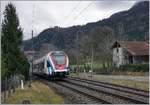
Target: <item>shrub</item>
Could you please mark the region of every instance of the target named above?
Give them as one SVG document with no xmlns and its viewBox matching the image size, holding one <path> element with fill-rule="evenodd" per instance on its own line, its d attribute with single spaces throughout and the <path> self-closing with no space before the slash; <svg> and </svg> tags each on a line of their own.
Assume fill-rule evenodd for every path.
<svg viewBox="0 0 150 105">
<path fill-rule="evenodd" d="M 122 65 L 118 68 L 122 71 L 126 71 L 135 72 L 148 72 L 149 70 L 149 64 L 128 64 L 126 65 Z"/>
</svg>

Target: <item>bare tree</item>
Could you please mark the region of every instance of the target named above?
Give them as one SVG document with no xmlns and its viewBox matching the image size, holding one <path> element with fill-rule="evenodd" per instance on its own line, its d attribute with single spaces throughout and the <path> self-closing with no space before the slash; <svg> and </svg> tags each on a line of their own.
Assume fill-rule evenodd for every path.
<svg viewBox="0 0 150 105">
<path fill-rule="evenodd" d="M 100 61 L 103 62 L 105 65 L 107 62 L 108 66 L 111 62 L 112 60 L 112 54 L 111 47 L 112 43 L 116 40 L 116 35 L 113 30 L 107 27 L 98 27 L 94 29 L 90 32 L 89 37 L 90 41 L 88 41 L 88 44 L 90 45 L 83 45 L 85 46 L 89 46 L 87 47 L 91 49 L 91 46 L 93 46 L 94 54 L 94 60 L 98 61 L 99 63 Z"/>
</svg>

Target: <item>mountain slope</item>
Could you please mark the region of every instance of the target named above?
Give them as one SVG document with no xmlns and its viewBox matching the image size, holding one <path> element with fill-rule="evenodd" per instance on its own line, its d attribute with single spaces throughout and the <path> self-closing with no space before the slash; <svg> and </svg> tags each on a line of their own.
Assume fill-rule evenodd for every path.
<svg viewBox="0 0 150 105">
<path fill-rule="evenodd" d="M 128 10 L 124 11 L 114 14 L 108 18 L 97 22 L 89 23 L 83 26 L 74 26 L 66 28 L 62 28 L 58 27 L 50 28 L 46 29 L 39 34 L 38 37 L 34 37 L 33 40 L 27 40 L 22 43 L 24 50 L 29 50 L 33 48 L 38 51 L 42 44 L 47 43 L 53 44 L 54 45 L 58 47 L 56 48 L 63 49 L 68 49 L 74 47 L 76 39 L 77 32 L 79 31 L 79 39 L 84 35 L 88 34 L 93 28 L 101 26 L 107 26 L 113 29 L 116 33 L 116 34 L 120 36 L 121 40 L 125 40 L 123 39 L 130 40 L 143 40 L 148 39 L 149 33 L 149 1 L 141 1 L 143 2 L 136 3 L 133 7 Z M 33 42 L 33 46 L 31 46 L 32 44 Z"/>
</svg>

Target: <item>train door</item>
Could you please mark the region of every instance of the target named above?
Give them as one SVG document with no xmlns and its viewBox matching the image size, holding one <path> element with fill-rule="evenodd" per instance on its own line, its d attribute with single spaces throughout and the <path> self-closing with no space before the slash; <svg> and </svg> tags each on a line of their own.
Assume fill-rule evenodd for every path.
<svg viewBox="0 0 150 105">
<path fill-rule="evenodd" d="M 44 65 L 43 71 L 44 69 L 44 74 L 48 75 L 46 74 L 48 74 L 47 69 L 46 59 L 44 57 L 43 61 Z"/>
<path fill-rule="evenodd" d="M 51 74 L 52 76 L 52 67 L 49 60 L 47 60 L 47 69 L 49 70 L 47 70 L 50 76 Z"/>
</svg>

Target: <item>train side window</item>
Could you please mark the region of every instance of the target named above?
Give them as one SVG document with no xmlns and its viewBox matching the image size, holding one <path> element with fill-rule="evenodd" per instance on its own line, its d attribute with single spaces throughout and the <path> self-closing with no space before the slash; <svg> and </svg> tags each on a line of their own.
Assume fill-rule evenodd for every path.
<svg viewBox="0 0 150 105">
<path fill-rule="evenodd" d="M 50 64 L 48 60 L 47 63 L 47 67 L 50 67 Z"/>
</svg>

